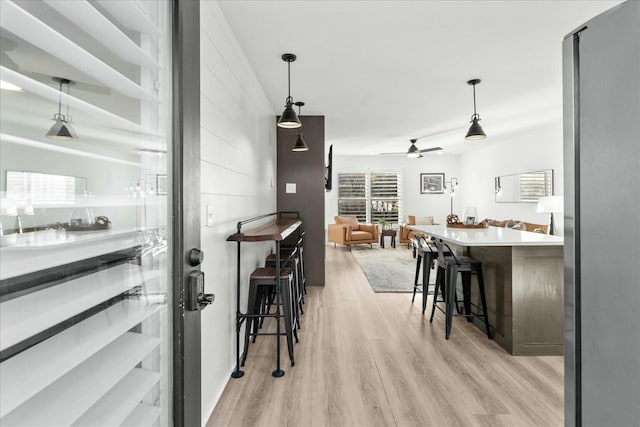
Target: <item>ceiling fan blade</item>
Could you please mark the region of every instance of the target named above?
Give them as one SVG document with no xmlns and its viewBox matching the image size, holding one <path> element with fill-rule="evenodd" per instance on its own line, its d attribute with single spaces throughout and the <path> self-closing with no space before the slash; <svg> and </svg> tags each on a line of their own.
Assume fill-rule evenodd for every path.
<svg viewBox="0 0 640 427">
<path fill-rule="evenodd" d="M 432 147 L 434 148 L 430 148 L 419 150 L 420 153 L 422 153 L 434 151 L 439 151 L 443 149 L 440 147 Z"/>
<path fill-rule="evenodd" d="M 377 153 L 380 155 L 405 155 L 406 157 L 407 153 L 405 152 L 389 152 L 387 153 Z"/>
</svg>

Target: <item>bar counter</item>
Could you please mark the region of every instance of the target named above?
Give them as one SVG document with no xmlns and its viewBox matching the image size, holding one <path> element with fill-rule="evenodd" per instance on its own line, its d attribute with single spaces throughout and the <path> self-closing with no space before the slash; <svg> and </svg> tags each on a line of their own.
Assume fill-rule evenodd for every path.
<svg viewBox="0 0 640 427">
<path fill-rule="evenodd" d="M 482 262 L 490 324 L 496 342 L 513 355 L 562 355 L 564 346 L 563 261 L 563 237 L 496 227 L 478 229 L 460 228 L 451 228 L 444 225 L 411 225 L 410 229 L 427 234 L 448 243 L 456 253 L 463 253 Z M 472 300 L 477 304 L 480 298 L 472 292 Z"/>
</svg>

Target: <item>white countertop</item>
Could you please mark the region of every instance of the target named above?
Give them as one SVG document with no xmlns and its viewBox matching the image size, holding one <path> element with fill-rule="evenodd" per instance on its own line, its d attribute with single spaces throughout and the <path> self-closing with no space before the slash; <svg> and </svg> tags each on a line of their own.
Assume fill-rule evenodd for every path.
<svg viewBox="0 0 640 427">
<path fill-rule="evenodd" d="M 133 247 L 142 243 L 142 228 L 111 228 L 107 230 L 97 231 L 67 232 L 63 230 L 49 230 L 27 233 L 19 235 L 14 234 L 5 236 L 2 238 L 12 238 L 11 242 L 4 239 L 0 251 L 1 264 L 0 269 L 0 280 L 44 269 Z"/>
<path fill-rule="evenodd" d="M 474 229 L 456 228 L 450 228 L 444 225 L 410 225 L 408 228 L 415 231 L 426 233 L 434 237 L 441 239 L 446 242 L 464 246 L 563 246 L 563 237 L 544 234 L 491 226 L 487 228 Z"/>
</svg>

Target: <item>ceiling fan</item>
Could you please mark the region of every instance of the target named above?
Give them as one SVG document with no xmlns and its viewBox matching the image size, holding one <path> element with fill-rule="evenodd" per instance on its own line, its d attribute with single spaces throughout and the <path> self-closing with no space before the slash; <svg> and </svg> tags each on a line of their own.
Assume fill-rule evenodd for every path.
<svg viewBox="0 0 640 427">
<path fill-rule="evenodd" d="M 422 153 L 442 150 L 442 147 L 434 147 L 420 150 L 416 145 L 417 139 L 410 139 L 411 144 L 409 148 L 406 152 L 380 153 L 382 155 L 405 155 L 410 158 L 419 158 L 423 157 Z"/>
</svg>

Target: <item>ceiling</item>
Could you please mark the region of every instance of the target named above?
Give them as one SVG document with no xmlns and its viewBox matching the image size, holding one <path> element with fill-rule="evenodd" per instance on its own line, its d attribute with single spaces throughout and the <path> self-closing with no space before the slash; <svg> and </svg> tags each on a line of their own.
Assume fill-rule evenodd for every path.
<svg viewBox="0 0 640 427">
<path fill-rule="evenodd" d="M 326 144 L 333 144 L 335 154 L 352 155 L 408 150 L 410 138 L 419 138 L 419 149 L 441 145 L 449 155 L 517 137 L 518 133 L 537 126 L 560 123 L 562 118 L 562 41 L 564 36 L 586 21 L 622 1 L 316 1 L 227 1 L 218 2 L 277 114 L 282 112 L 287 94 L 287 67 L 280 55 L 290 52 L 298 56 L 291 66 L 291 90 L 294 100 L 306 102 L 301 115 L 325 115 Z M 473 109 L 473 92 L 467 81 L 474 78 L 483 80 L 476 88 L 477 108 L 487 139 L 478 141 L 464 141 Z"/>
</svg>

